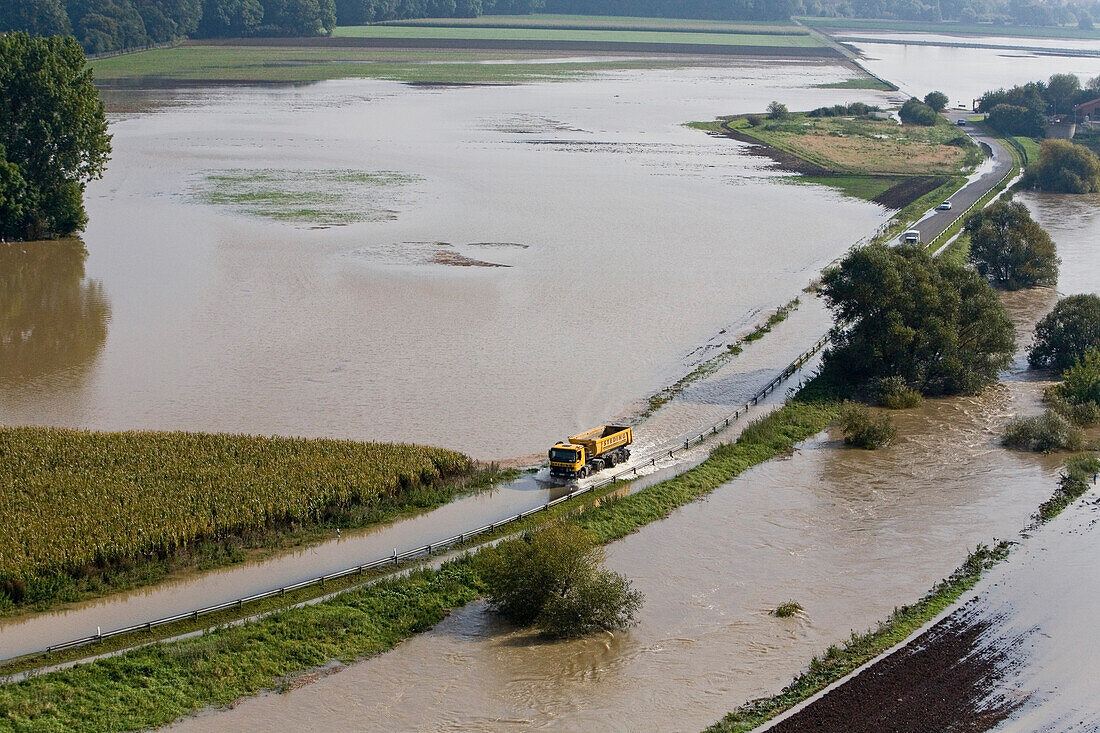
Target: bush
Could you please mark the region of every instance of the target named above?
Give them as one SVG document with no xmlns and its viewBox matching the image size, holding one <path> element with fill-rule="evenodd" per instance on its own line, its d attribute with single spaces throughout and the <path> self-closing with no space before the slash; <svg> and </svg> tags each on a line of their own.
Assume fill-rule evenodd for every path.
<svg viewBox="0 0 1100 733">
<path fill-rule="evenodd" d="M 844 435 L 844 442 L 848 445 L 870 450 L 885 446 L 896 437 L 897 431 L 889 415 L 875 415 L 867 406 L 857 403 L 846 401 L 840 407 L 840 422 Z"/>
<path fill-rule="evenodd" d="M 876 401 L 880 406 L 890 409 L 906 409 L 920 406 L 923 402 L 923 396 L 917 391 L 910 388 L 901 376 L 893 376 L 880 379 L 876 390 Z"/>
<path fill-rule="evenodd" d="M 1091 401 L 1077 402 L 1068 399 L 1059 392 L 1059 385 L 1045 390 L 1044 397 L 1049 409 L 1077 425 L 1082 426 L 1089 426 L 1100 423 L 1100 404 Z"/>
<path fill-rule="evenodd" d="M 1031 137 L 1041 137 L 1044 133 L 1044 118 L 1040 112 L 1026 107 L 1008 104 L 998 104 L 989 111 L 986 122 L 991 128 L 1005 135 Z"/>
<path fill-rule="evenodd" d="M 1035 329 L 1035 340 L 1029 351 L 1028 360 L 1033 368 L 1049 367 L 1059 370 L 1065 370 L 1082 360 L 1088 350 L 1100 348 L 1100 295 L 1082 294 L 1062 298 L 1048 315 L 1039 321 Z"/>
<path fill-rule="evenodd" d="M 616 630 L 632 625 L 643 600 L 642 594 L 631 589 L 629 581 L 619 574 L 601 569 L 604 553 L 587 532 L 573 524 L 555 523 L 499 544 L 495 549 L 481 555 L 481 575 L 485 582 L 490 605 L 503 616 L 519 625 L 534 625 L 546 634 L 556 636 L 577 636 L 599 630 Z"/>
<path fill-rule="evenodd" d="M 755 127 L 759 126 L 763 121 L 763 116 L 756 114 L 751 114 L 746 117 L 747 122 L 750 126 Z"/>
<path fill-rule="evenodd" d="M 902 122 L 906 124 L 913 124 L 925 126 L 932 126 L 936 124 L 939 118 L 935 110 L 931 107 L 914 97 L 905 102 L 899 110 L 899 116 Z"/>
<path fill-rule="evenodd" d="M 971 214 L 963 229 L 970 237 L 969 260 L 983 277 L 987 278 L 996 286 L 1009 290 L 1040 286 L 1053 286 L 1057 281 L 1059 262 L 1054 243 L 1046 231 L 1032 219 L 1027 208 L 1021 203 L 1000 201 Z"/>
<path fill-rule="evenodd" d="M 1100 349 L 1089 349 L 1085 356 L 1062 374 L 1063 382 L 1049 389 L 1045 396 L 1050 405 L 1050 409 L 1079 425 L 1091 425 L 1100 422 Z"/>
<path fill-rule="evenodd" d="M 1084 433 L 1064 417 L 1048 409 L 1042 416 L 1026 418 L 1016 418 L 1008 423 L 1002 436 L 1002 441 L 1005 446 L 1016 449 L 1047 453 L 1060 450 L 1073 451 L 1081 450 L 1084 444 Z"/>
<path fill-rule="evenodd" d="M 799 612 L 803 611 L 803 607 L 799 603 L 792 600 L 784 603 L 779 606 L 772 612 L 775 617 L 780 618 L 786 618 L 795 616 Z"/>
<path fill-rule="evenodd" d="M 936 112 L 942 112 L 946 107 L 949 101 L 947 95 L 939 91 L 932 91 L 927 94 L 924 99 L 924 104 L 931 108 Z"/>
<path fill-rule="evenodd" d="M 1067 140 L 1049 139 L 1042 142 L 1038 159 L 1034 164 L 1029 166 L 1021 182 L 1022 187 L 1051 192 L 1080 194 L 1100 192 L 1100 160 L 1090 149 Z"/>
<path fill-rule="evenodd" d="M 769 119 L 782 121 L 789 119 L 789 111 L 787 106 L 777 101 L 772 101 L 768 106 L 767 110 Z"/>
</svg>

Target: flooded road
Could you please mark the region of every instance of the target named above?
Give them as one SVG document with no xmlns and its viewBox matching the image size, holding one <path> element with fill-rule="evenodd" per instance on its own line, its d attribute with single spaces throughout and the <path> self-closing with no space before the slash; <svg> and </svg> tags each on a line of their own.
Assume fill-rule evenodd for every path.
<svg viewBox="0 0 1100 733">
<path fill-rule="evenodd" d="M 933 90 L 940 90 L 949 96 L 951 106 L 963 105 L 970 110 L 972 102 L 988 91 L 1039 80 L 1045 81 L 1054 73 L 1076 73 L 1083 83 L 1100 74 L 1100 57 L 1051 55 L 1027 50 L 988 49 L 914 45 L 894 41 L 872 42 L 858 40 L 849 43 L 863 54 L 862 64 L 872 72 L 899 85 L 904 93 L 921 97 Z M 1033 45 L 1034 38 L 1002 39 L 1017 46 Z M 936 39 L 935 35 L 907 34 L 915 40 Z M 869 34 L 860 33 L 862 39 Z"/>
<path fill-rule="evenodd" d="M 102 346 L 84 357 L 83 380 L 59 380 L 56 365 L 44 359 L 13 376 L 0 373 L 0 421 L 110 429 L 181 429 L 418 442 L 448 446 L 488 460 L 540 452 L 562 436 L 603 421 L 691 370 L 693 350 L 722 331 L 737 332 L 798 293 L 821 267 L 885 220 L 885 210 L 819 186 L 789 186 L 759 158 L 741 154 L 739 144 L 682 127 L 684 122 L 761 109 L 778 96 L 797 109 L 858 99 L 880 104 L 885 96 L 871 91 L 812 89 L 807 85 L 848 78 L 852 70 L 831 64 L 714 62 L 709 66 L 608 72 L 580 81 L 493 87 L 416 88 L 385 81 L 343 80 L 298 87 L 193 89 L 163 92 L 170 104 L 112 119 L 114 153 L 105 178 L 88 186 L 87 279 L 98 283 L 111 315 Z M 266 176 L 289 182 L 269 211 L 245 204 L 253 189 L 234 190 Z M 319 221 L 310 221 L 309 187 L 323 181 Z M 333 223 L 332 200 L 353 211 L 340 226 L 313 227 Z"/>
<path fill-rule="evenodd" d="M 824 433 L 804 443 L 791 457 L 754 468 L 699 502 L 608 546 L 608 565 L 632 578 L 647 600 L 638 626 L 622 633 L 566 642 L 546 642 L 502 625 L 480 602 L 460 609 L 430 631 L 387 653 L 290 692 L 242 701 L 232 710 L 207 713 L 177 724 L 182 730 L 262 730 L 276 724 L 293 728 L 415 729 L 648 729 L 698 730 L 745 700 L 777 690 L 802 668 L 809 657 L 855 630 L 870 628 L 896 606 L 914 600 L 953 569 L 975 544 L 1014 534 L 1054 488 L 1060 458 L 1005 452 L 995 440 L 1011 414 L 1038 412 L 1043 383 L 1017 371 L 982 396 L 929 401 L 919 409 L 894 413 L 901 437 L 892 448 L 871 452 L 845 449 L 837 434 Z M 1054 302 L 1052 291 L 1010 295 L 1010 307 L 1022 333 Z M 791 619 L 775 619 L 769 611 L 789 599 L 801 603 L 806 613 Z"/>
</svg>

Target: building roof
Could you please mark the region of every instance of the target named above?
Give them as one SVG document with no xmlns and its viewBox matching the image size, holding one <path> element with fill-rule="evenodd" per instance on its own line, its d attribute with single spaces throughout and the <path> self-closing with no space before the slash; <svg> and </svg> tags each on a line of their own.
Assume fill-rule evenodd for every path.
<svg viewBox="0 0 1100 733">
<path fill-rule="evenodd" d="M 1074 109 L 1075 111 L 1081 108 L 1086 107 L 1090 107 L 1096 105 L 1100 102 L 1100 97 L 1088 101 L 1077 105 L 1076 105 Z"/>
</svg>

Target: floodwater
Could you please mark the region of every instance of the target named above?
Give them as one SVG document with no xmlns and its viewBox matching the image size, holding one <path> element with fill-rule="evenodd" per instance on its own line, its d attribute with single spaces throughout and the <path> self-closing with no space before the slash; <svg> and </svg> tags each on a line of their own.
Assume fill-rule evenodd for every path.
<svg viewBox="0 0 1100 733">
<path fill-rule="evenodd" d="M 1027 192 L 1015 195 L 1015 200 L 1022 202 L 1029 208 L 1033 217 L 1051 236 L 1057 247 L 1061 261 L 1058 290 L 1061 295 L 1070 295 L 1084 293 L 1100 294 L 1100 274 L 1097 270 L 1097 264 L 1100 259 L 1100 194 L 1076 195 Z"/>
<path fill-rule="evenodd" d="M 895 42 L 871 42 L 860 40 L 849 43 L 863 54 L 862 64 L 876 74 L 897 84 L 904 93 L 922 98 L 932 90 L 941 90 L 949 97 L 951 106 L 963 105 L 970 110 L 972 102 L 987 91 L 1048 78 L 1055 73 L 1076 73 L 1083 82 L 1100 75 L 1100 57 L 1053 55 L 1025 50 L 1003 50 L 914 45 Z M 922 34 L 912 34 L 915 40 L 933 40 Z M 1015 39 L 1022 46 L 1034 39 Z"/>
<path fill-rule="evenodd" d="M 0 371 L 0 423 L 60 425 L 98 429 L 183 429 L 415 442 L 448 446 L 488 460 L 540 453 L 561 437 L 606 420 L 691 370 L 697 348 L 723 331 L 737 334 L 798 293 L 824 265 L 885 220 L 887 211 L 822 187 L 787 185 L 765 160 L 741 154 L 742 145 L 681 126 L 684 122 L 761 109 L 778 97 L 795 109 L 855 99 L 882 104 L 881 93 L 807 88 L 851 76 L 851 70 L 834 64 L 711 62 L 706 66 L 601 73 L 596 78 L 558 83 L 431 89 L 373 80 L 341 80 L 302 86 L 171 90 L 161 93 L 166 104 L 112 118 L 114 153 L 104 179 L 89 185 L 86 276 L 111 314 L 101 344 L 69 357 L 83 371 L 81 380 L 59 378 L 57 360 L 28 361 L 16 376 Z M 199 200 L 208 174 L 240 170 L 393 172 L 405 182 L 362 203 L 386 213 L 375 220 L 321 228 L 251 216 Z M 52 300 L 24 298 L 28 320 L 54 318 Z M 156 94 L 135 91 L 139 110 Z M 506 267 L 460 267 L 475 261 Z"/>
<path fill-rule="evenodd" d="M 392 551 L 405 552 L 515 515 L 563 495 L 569 489 L 552 480 L 542 471 L 450 503 L 428 513 L 359 532 L 353 532 L 307 548 L 81 603 L 51 612 L 0 619 L 0 660 L 46 648 L 50 645 L 97 633 L 97 629 L 111 630 L 223 602 L 329 574 L 389 555 Z M 703 460 L 716 440 L 732 440 L 745 422 L 756 417 L 782 399 L 782 391 L 775 392 L 740 423 L 707 442 L 682 450 L 685 437 L 696 438 L 701 430 L 738 410 L 762 387 L 767 384 L 824 332 L 829 318 L 820 301 L 803 296 L 805 302 L 763 340 L 747 344 L 743 353 L 691 386 L 635 429 L 634 459 L 623 468 L 637 467 L 640 478 L 630 485 L 635 491 Z M 719 347 L 702 348 L 708 358 Z M 673 459 L 664 454 L 669 448 L 678 449 Z M 649 456 L 657 457 L 651 466 Z"/>
<path fill-rule="evenodd" d="M 1055 486 L 1059 458 L 1006 452 L 995 438 L 1011 414 L 1038 412 L 1042 386 L 1017 366 L 1006 381 L 979 397 L 929 401 L 921 408 L 894 414 L 901 437 L 893 447 L 873 452 L 845 449 L 836 434 L 824 433 L 804 443 L 791 457 L 761 465 L 672 516 L 608 546 L 608 566 L 628 575 L 647 596 L 639 624 L 626 632 L 567 642 L 546 642 L 503 625 L 479 602 L 458 610 L 432 630 L 391 651 L 290 692 L 244 700 L 231 710 L 206 713 L 178 724 L 182 730 L 261 730 L 271 728 L 437 730 L 441 729 L 698 730 L 746 700 L 777 690 L 801 669 L 811 655 L 886 616 L 896 606 L 914 600 L 953 569 L 977 543 L 1013 534 Z M 1011 296 L 1008 303 L 1022 334 L 1052 304 L 1053 292 L 1038 291 Z M 806 612 L 792 619 L 775 619 L 769 612 L 787 599 L 799 602 Z"/>
</svg>

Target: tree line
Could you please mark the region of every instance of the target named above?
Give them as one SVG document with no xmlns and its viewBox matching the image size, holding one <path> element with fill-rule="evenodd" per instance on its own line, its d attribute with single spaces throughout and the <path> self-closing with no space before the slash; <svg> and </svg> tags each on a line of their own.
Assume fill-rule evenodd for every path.
<svg viewBox="0 0 1100 733">
<path fill-rule="evenodd" d="M 24 31 L 38 36 L 73 35 L 88 54 L 95 54 L 145 47 L 186 37 L 296 36 L 327 35 L 336 26 L 336 6 L 334 0 L 19 0 L 0 4 L 0 31 Z"/>
</svg>

